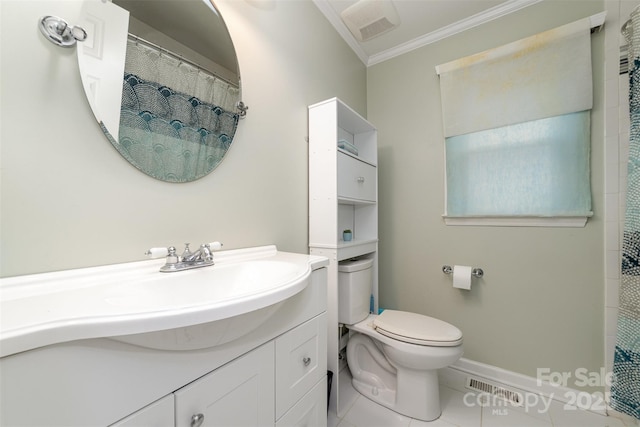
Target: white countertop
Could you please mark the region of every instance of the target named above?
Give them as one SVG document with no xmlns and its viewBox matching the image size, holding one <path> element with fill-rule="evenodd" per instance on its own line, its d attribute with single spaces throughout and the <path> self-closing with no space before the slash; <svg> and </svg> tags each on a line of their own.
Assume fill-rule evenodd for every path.
<svg viewBox="0 0 640 427">
<path fill-rule="evenodd" d="M 294 295 L 306 287 L 312 270 L 328 265 L 328 260 L 323 257 L 277 251 L 275 246 L 215 252 L 215 265 L 181 272 L 160 273 L 159 269 L 164 263 L 164 259 L 112 265 L 0 279 L 0 357 L 51 344 L 83 339 L 135 334 L 188 326 L 229 318 L 275 304 Z"/>
</svg>

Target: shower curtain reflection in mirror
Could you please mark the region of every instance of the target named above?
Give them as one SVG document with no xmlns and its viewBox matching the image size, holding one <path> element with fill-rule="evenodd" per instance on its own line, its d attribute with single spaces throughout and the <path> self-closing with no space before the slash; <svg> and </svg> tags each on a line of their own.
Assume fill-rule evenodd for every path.
<svg viewBox="0 0 640 427">
<path fill-rule="evenodd" d="M 206 175 L 217 166 L 230 146 L 237 127 L 239 116 L 233 112 L 240 96 L 238 87 L 185 60 L 134 36 L 130 36 L 127 46 L 117 149 L 121 154 L 142 171 L 155 178 L 171 182 L 188 182 Z"/>
</svg>

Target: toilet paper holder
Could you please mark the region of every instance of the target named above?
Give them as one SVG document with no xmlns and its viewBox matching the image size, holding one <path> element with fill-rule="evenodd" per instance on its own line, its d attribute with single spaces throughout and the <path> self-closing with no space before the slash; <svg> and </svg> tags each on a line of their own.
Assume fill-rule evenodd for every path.
<svg viewBox="0 0 640 427">
<path fill-rule="evenodd" d="M 477 278 L 482 278 L 484 274 L 483 270 L 481 268 L 477 268 L 473 267 L 471 272 L 472 276 L 476 277 Z M 442 268 L 443 273 L 447 274 L 451 274 L 453 273 L 453 269 L 452 267 L 448 265 L 444 265 Z"/>
</svg>

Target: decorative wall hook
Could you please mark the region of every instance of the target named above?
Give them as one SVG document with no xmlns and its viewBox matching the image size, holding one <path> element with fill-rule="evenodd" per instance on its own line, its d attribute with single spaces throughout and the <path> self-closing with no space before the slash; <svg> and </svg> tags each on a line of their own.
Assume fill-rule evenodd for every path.
<svg viewBox="0 0 640 427">
<path fill-rule="evenodd" d="M 70 26 L 64 19 L 54 16 L 44 16 L 39 21 L 38 25 L 43 35 L 50 41 L 58 46 L 67 47 L 71 47 L 75 45 L 77 41 L 85 41 L 87 37 L 87 33 L 82 27 L 76 26 Z"/>
</svg>

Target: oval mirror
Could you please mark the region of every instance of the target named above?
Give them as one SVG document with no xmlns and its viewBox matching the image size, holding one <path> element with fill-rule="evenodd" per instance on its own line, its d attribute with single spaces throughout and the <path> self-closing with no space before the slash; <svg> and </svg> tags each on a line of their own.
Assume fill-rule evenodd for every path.
<svg viewBox="0 0 640 427">
<path fill-rule="evenodd" d="M 84 0 L 81 24 L 89 35 L 86 41 L 78 44 L 78 62 L 83 85 L 90 105 L 106 137 L 131 164 L 148 175 L 167 182 L 189 182 L 207 175 L 220 163 L 231 145 L 239 120 L 247 110 L 240 101 L 240 82 L 237 57 L 224 21 L 210 0 L 116 0 L 110 1 Z"/>
</svg>

